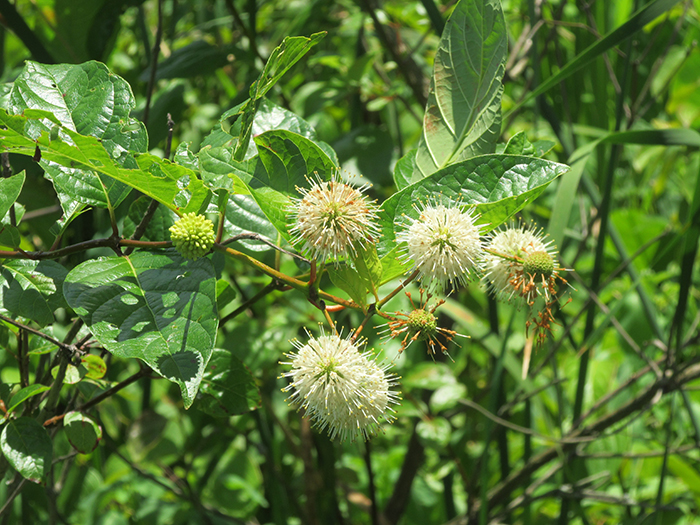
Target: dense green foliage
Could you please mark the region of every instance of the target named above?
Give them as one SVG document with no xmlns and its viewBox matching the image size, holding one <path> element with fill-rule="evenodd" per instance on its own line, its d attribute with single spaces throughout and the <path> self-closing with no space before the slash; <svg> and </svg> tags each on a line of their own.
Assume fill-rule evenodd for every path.
<svg viewBox="0 0 700 525">
<path fill-rule="evenodd" d="M 480 523 L 693 523 L 700 512 L 700 417 L 697 246 L 700 235 L 700 107 L 697 1 L 550 3 L 475 0 L 258 2 L 183 0 L 45 0 L 0 4 L 0 13 L 12 30 L 0 29 L 0 150 L 3 154 L 0 203 L 0 523 Z M 559 267 L 541 252 L 530 263 L 559 287 L 537 308 L 497 302 L 497 296 L 476 281 L 446 296 L 420 291 L 401 244 L 401 233 L 431 201 L 469 206 L 485 237 L 518 221 L 545 230 L 559 251 Z M 360 329 L 369 349 L 393 362 L 402 399 L 394 421 L 370 440 L 332 441 L 286 401 L 291 340 L 307 341 L 320 325 L 346 333 Z M 377 236 L 348 253 L 346 261 L 323 264 L 300 251 L 289 209 L 305 190 L 345 176 L 377 201 Z M 212 253 L 198 259 L 197 241 L 211 238 L 208 221 L 190 216 L 171 228 L 185 214 L 207 215 L 218 238 Z M 385 335 L 410 322 L 412 345 Z"/>
</svg>

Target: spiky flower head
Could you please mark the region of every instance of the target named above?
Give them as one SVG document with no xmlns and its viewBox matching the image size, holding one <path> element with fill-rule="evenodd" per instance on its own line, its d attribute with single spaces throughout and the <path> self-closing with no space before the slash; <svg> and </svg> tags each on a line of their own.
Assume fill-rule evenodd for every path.
<svg viewBox="0 0 700 525">
<path fill-rule="evenodd" d="M 428 354 L 435 355 L 435 347 L 439 347 L 443 354 L 447 354 L 447 344 L 452 341 L 455 336 L 467 337 L 453 330 L 447 329 L 439 326 L 435 311 L 446 301 L 442 300 L 436 301 L 431 307 L 428 304 L 433 295 L 426 293 L 425 301 L 422 296 L 426 291 L 421 288 L 419 306 L 415 305 L 410 292 L 405 292 L 413 308 L 410 313 L 398 312 L 393 312 L 394 318 L 387 323 L 387 328 L 384 332 L 389 337 L 393 338 L 402 336 L 400 354 L 415 341 L 427 341 Z M 444 344 L 439 338 L 443 338 Z"/>
<path fill-rule="evenodd" d="M 566 269 L 558 267 L 556 251 L 551 240 L 547 240 L 543 232 L 532 227 L 510 225 L 492 235 L 485 248 L 487 253 L 484 259 L 484 279 L 498 298 L 509 301 L 520 301 L 530 307 L 532 312 L 526 324 L 528 328 L 534 324 L 538 342 L 543 342 L 554 321 L 552 308 L 557 301 L 556 288 L 556 281 L 567 282 L 559 273 Z M 538 300 L 540 304 L 537 309 L 533 308 Z"/>
<path fill-rule="evenodd" d="M 349 438 L 354 440 L 358 435 L 366 440 L 375 433 L 382 421 L 394 422 L 394 412 L 390 405 L 398 402 L 398 394 L 390 389 L 396 384 L 397 377 L 387 372 L 391 364 L 379 364 L 370 352 L 361 352 L 358 347 L 350 338 L 344 340 L 338 335 L 322 335 L 317 338 L 310 335 L 307 344 L 292 340 L 297 352 L 284 355 L 290 360 L 280 364 L 289 365 L 293 368 L 281 376 L 291 378 L 292 382 L 282 391 L 292 392 L 287 401 L 304 410 L 315 426 L 322 431 L 327 430 L 331 439 L 339 438 L 341 442 Z"/>
<path fill-rule="evenodd" d="M 362 193 L 368 186 L 355 188 L 339 180 L 338 174 L 334 174 L 330 181 L 322 181 L 318 177 L 314 180 L 308 179 L 311 188 L 297 188 L 303 197 L 293 200 L 288 212 L 291 223 L 290 232 L 293 236 L 292 243 L 301 245 L 301 250 L 317 260 L 323 262 L 329 259 L 336 260 L 357 254 L 357 247 L 371 241 L 380 232 L 375 223 L 377 216 L 377 205 Z"/>
<path fill-rule="evenodd" d="M 184 215 L 169 228 L 172 242 L 175 247 L 183 257 L 190 259 L 197 259 L 205 255 L 213 246 L 216 238 L 214 232 L 213 223 L 202 215 L 198 215 L 194 213 L 188 213 Z"/>
<path fill-rule="evenodd" d="M 435 203 L 429 203 L 422 205 L 413 205 L 418 213 L 418 218 L 406 217 L 405 228 L 397 234 L 397 242 L 406 244 L 404 259 L 412 262 L 419 274 L 419 278 L 428 288 L 433 288 L 439 292 L 467 284 L 476 269 L 483 254 L 482 242 L 480 238 L 480 227 L 474 223 L 478 217 L 472 210 L 455 204 L 448 206 Z"/>
</svg>

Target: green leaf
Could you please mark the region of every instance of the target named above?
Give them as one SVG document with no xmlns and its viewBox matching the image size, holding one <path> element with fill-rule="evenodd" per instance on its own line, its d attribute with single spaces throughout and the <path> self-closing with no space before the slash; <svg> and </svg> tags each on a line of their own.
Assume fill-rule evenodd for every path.
<svg viewBox="0 0 700 525">
<path fill-rule="evenodd" d="M 0 150 L 25 155 L 34 156 L 37 147 L 41 152 L 42 159 L 73 169 L 87 169 L 109 177 L 104 180 L 110 180 L 109 184 L 103 187 L 102 193 L 107 201 L 110 197 L 109 189 L 115 186 L 110 178 L 120 181 L 159 201 L 178 214 L 193 212 L 197 213 L 204 209 L 212 195 L 193 171 L 147 153 L 134 154 L 135 168 L 125 168 L 112 158 L 104 146 L 104 142 L 96 138 L 79 134 L 61 125 L 53 115 L 45 111 L 35 110 L 26 110 L 23 115 L 10 115 L 0 107 L 0 126 L 6 126 L 0 129 Z M 31 132 L 32 125 L 48 118 L 60 128 L 59 136 L 52 139 L 45 131 L 35 138 Z M 65 134 L 71 143 L 65 141 L 60 137 Z"/>
<path fill-rule="evenodd" d="M 64 267 L 54 261 L 49 260 L 37 261 L 19 259 L 17 260 L 5 260 L 0 267 L 0 311 L 12 317 L 21 316 L 35 321 L 42 326 L 53 322 L 53 310 L 65 305 L 62 293 L 62 287 L 67 272 Z"/>
<path fill-rule="evenodd" d="M 133 168 L 129 152 L 145 152 L 147 148 L 147 136 L 143 124 L 130 117 L 130 112 L 135 106 L 135 100 L 128 84 L 120 77 L 111 73 L 105 65 L 94 61 L 76 65 L 67 64 L 49 65 L 28 61 L 13 86 L 8 107 L 10 113 L 20 114 L 28 110 L 43 110 L 51 112 L 62 126 L 53 125 L 51 120 L 28 122 L 26 136 L 36 139 L 43 131 L 59 138 L 61 127 L 80 134 L 99 138 L 111 158 L 120 165 L 125 164 Z M 65 212 L 68 214 L 69 203 L 73 201 L 100 207 L 116 206 L 126 197 L 130 190 L 129 186 L 91 170 L 88 166 L 75 166 L 57 164 L 43 157 L 40 163 L 53 183 Z"/>
<path fill-rule="evenodd" d="M 441 411 L 453 408 L 458 404 L 460 400 L 465 398 L 467 393 L 467 389 L 465 385 L 461 383 L 455 383 L 453 384 L 443 385 L 435 391 L 431 397 L 430 402 L 431 411 L 436 414 Z"/>
<path fill-rule="evenodd" d="M 8 421 L 0 437 L 0 448 L 11 466 L 26 479 L 35 483 L 44 483 L 52 462 L 52 442 L 47 432 L 40 423 L 33 419 L 26 417 L 22 417 L 17 419 Z"/>
<path fill-rule="evenodd" d="M 395 231 L 402 227 L 403 215 L 417 218 L 419 213 L 416 208 L 417 203 L 426 203 L 437 196 L 469 205 L 475 205 L 477 211 L 481 216 L 479 222 L 488 225 L 489 230 L 497 227 L 543 192 L 548 184 L 568 170 L 567 166 L 538 158 L 495 154 L 477 157 L 445 168 L 395 194 L 382 204 L 379 219 L 383 234 L 378 247 L 379 254 L 384 256 L 395 247 Z"/>
<path fill-rule="evenodd" d="M 224 417 L 240 414 L 259 408 L 261 404 L 260 392 L 252 375 L 245 365 L 228 351 L 215 348 L 203 377 L 198 399 L 200 404 L 196 405 L 203 411 L 213 416 Z"/>
<path fill-rule="evenodd" d="M 408 390 L 419 388 L 433 390 L 435 390 L 443 386 L 456 384 L 456 380 L 452 369 L 444 363 L 435 363 L 421 363 L 412 368 L 402 379 L 402 386 Z"/>
<path fill-rule="evenodd" d="M 14 250 L 20 247 L 21 241 L 21 236 L 17 227 L 12 226 L 8 224 L 9 225 L 0 225 L 0 246 L 8 247 Z"/>
<path fill-rule="evenodd" d="M 401 158 L 397 162 L 394 168 L 393 179 L 398 191 L 410 185 L 415 165 L 416 149 L 412 149 Z"/>
<path fill-rule="evenodd" d="M 26 387 L 22 389 L 14 395 L 10 401 L 9 405 L 7 409 L 8 413 L 12 412 L 15 409 L 28 399 L 32 397 L 42 393 L 50 389 L 50 387 L 43 385 L 38 384 L 34 384 Z"/>
<path fill-rule="evenodd" d="M 99 356 L 91 354 L 86 354 L 81 359 L 81 366 L 85 368 L 86 372 L 84 377 L 95 380 L 100 379 L 105 375 L 107 368 L 106 364 L 103 359 Z"/>
<path fill-rule="evenodd" d="M 8 178 L 0 178 L 0 219 L 6 216 L 6 215 L 19 196 L 25 181 L 25 172 L 23 171 Z"/>
<path fill-rule="evenodd" d="M 381 281 L 382 275 L 382 265 L 377 254 L 376 245 L 372 244 L 371 245 L 358 247 L 356 256 L 353 256 L 353 261 L 358 274 L 363 280 L 367 289 L 379 300 L 377 289 Z"/>
<path fill-rule="evenodd" d="M 329 266 L 327 269 L 329 276 L 334 285 L 347 293 L 353 301 L 359 305 L 363 311 L 366 309 L 367 303 L 366 297 L 367 293 L 366 281 L 362 278 L 356 270 L 346 264 Z"/>
<path fill-rule="evenodd" d="M 416 156 L 416 165 L 411 182 L 421 179 L 447 166 L 474 156 L 492 152 L 496 140 L 500 134 L 502 82 L 507 54 L 507 35 L 502 7 L 499 0 L 460 0 L 445 27 L 436 55 L 429 96 L 424 117 L 423 130 Z"/>
<path fill-rule="evenodd" d="M 246 234 L 255 234 L 265 238 L 271 242 L 275 242 L 278 236 L 277 230 L 267 218 L 252 196 L 248 195 L 231 195 L 228 200 L 226 207 L 224 229 L 227 236 L 232 236 Z M 242 239 L 238 242 L 247 250 L 254 252 L 261 252 L 275 249 L 270 246 L 259 241 Z"/>
<path fill-rule="evenodd" d="M 63 380 L 63 384 L 76 384 L 80 382 L 86 375 L 87 369 L 81 365 L 77 367 L 72 364 L 68 364 L 65 372 Z M 51 374 L 54 379 L 57 377 L 60 365 L 55 365 L 51 370 Z"/>
<path fill-rule="evenodd" d="M 64 417 L 64 430 L 71 445 L 79 452 L 83 454 L 87 454 L 93 451 L 97 446 L 102 437 L 102 431 L 99 425 L 90 418 L 77 411 L 71 411 Z"/>
<path fill-rule="evenodd" d="M 434 448 L 438 450 L 443 450 L 449 444 L 452 428 L 448 420 L 441 417 L 437 417 L 430 419 L 420 420 L 416 426 L 416 433 L 420 441 L 424 446 Z"/>
<path fill-rule="evenodd" d="M 186 409 L 192 404 L 214 345 L 218 321 L 216 302 L 216 275 L 211 261 L 206 257 L 193 261 L 182 259 L 174 249 L 155 252 L 136 252 L 130 256 L 94 259 L 80 264 L 69 273 L 64 284 L 64 292 L 68 303 L 82 319 L 101 344 L 117 357 L 141 359 L 161 375 L 179 385 Z"/>
<path fill-rule="evenodd" d="M 315 144 L 311 140 L 292 132 L 284 130 L 272 130 L 254 138 L 259 153 L 259 157 L 266 169 L 269 179 L 259 181 L 277 191 L 290 195 L 297 195 L 296 186 L 309 186 L 305 178 L 317 175 L 323 180 L 329 180 L 335 167 L 330 158 Z"/>
<path fill-rule="evenodd" d="M 250 99 L 236 113 L 241 119 L 240 132 L 237 147 L 233 157 L 237 160 L 241 161 L 245 157 L 252 132 L 252 124 L 261 99 L 288 70 L 325 36 L 326 32 L 314 33 L 309 37 L 285 37 L 283 41 L 270 55 L 259 77 L 251 86 L 249 92 Z M 227 118 L 233 114 L 225 114 Z"/>
</svg>

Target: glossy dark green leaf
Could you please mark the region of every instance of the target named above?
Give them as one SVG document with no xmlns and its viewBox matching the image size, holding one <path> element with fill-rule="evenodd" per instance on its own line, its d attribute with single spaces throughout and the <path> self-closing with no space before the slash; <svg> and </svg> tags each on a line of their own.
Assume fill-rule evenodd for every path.
<svg viewBox="0 0 700 525">
<path fill-rule="evenodd" d="M 492 152 L 497 138 L 500 134 L 502 81 L 507 53 L 507 33 L 500 0 L 460 0 L 445 27 L 435 58 L 431 87 L 424 117 L 423 131 L 416 155 L 416 166 L 411 181 L 414 182 L 447 166 L 474 156 Z"/>
<path fill-rule="evenodd" d="M 24 135 L 36 139 L 42 131 L 58 139 L 63 128 L 85 135 L 98 138 L 113 161 L 131 167 L 133 162 L 129 157 L 130 152 L 145 152 L 147 148 L 147 138 L 143 124 L 130 117 L 130 112 L 135 106 L 135 101 L 129 85 L 120 77 L 111 73 L 105 65 L 94 61 L 74 65 L 70 64 L 48 65 L 28 61 L 23 71 L 17 79 L 10 94 L 9 113 L 20 114 L 29 109 L 50 111 L 63 127 L 56 126 L 49 120 L 28 122 Z M 50 158 L 42 157 L 41 163 L 58 194 L 65 211 L 68 201 L 77 201 L 88 205 L 105 207 L 118 205 L 126 196 L 130 190 L 129 186 L 98 171 L 91 170 L 89 165 L 75 166 L 52 162 Z"/>
<path fill-rule="evenodd" d="M 7 178 L 0 178 L 0 220 L 6 215 L 19 196 L 25 181 L 25 172 L 23 171 L 15 175 Z"/>
<path fill-rule="evenodd" d="M 37 395 L 49 390 L 50 387 L 43 385 L 38 384 L 34 384 L 26 387 L 22 389 L 14 395 L 11 399 L 7 408 L 7 412 L 11 412 L 19 406 L 25 401 L 30 398 Z"/>
<path fill-rule="evenodd" d="M 211 415 L 222 417 L 245 413 L 260 407 L 261 401 L 260 393 L 255 380 L 245 365 L 228 351 L 215 348 L 203 377 L 198 398 L 198 408 Z"/>
<path fill-rule="evenodd" d="M 380 214 L 380 223 L 383 235 L 377 249 L 383 257 L 395 247 L 395 231 L 402 227 L 403 216 L 418 217 L 417 203 L 424 204 L 439 195 L 441 199 L 447 199 L 469 205 L 475 205 L 477 212 L 481 215 L 479 222 L 487 225 L 489 230 L 498 226 L 542 193 L 548 184 L 568 170 L 567 166 L 538 158 L 506 155 L 483 155 L 445 168 L 395 194 L 383 204 Z"/>
<path fill-rule="evenodd" d="M 249 234 L 258 235 L 273 243 L 277 241 L 278 233 L 276 229 L 265 215 L 251 195 L 237 195 L 230 195 L 226 206 L 224 230 L 226 237 Z M 237 242 L 248 250 L 254 252 L 261 252 L 275 249 L 268 245 L 254 240 L 243 239 Z"/>
<path fill-rule="evenodd" d="M 53 310 L 66 305 L 62 295 L 62 287 L 67 272 L 64 267 L 54 261 L 49 260 L 37 261 L 18 259 L 16 260 L 4 260 L 0 266 L 0 311 L 7 315 L 14 317 L 25 317 L 43 325 L 53 322 Z"/>
<path fill-rule="evenodd" d="M 174 249 L 155 252 L 136 252 L 130 256 L 94 259 L 80 264 L 67 275 L 64 287 L 67 302 L 83 320 L 100 343 L 116 357 L 141 359 L 161 375 L 179 385 L 186 409 L 192 404 L 214 345 L 218 323 L 216 300 L 216 275 L 211 261 L 206 257 L 193 261 L 183 259 Z"/>
<path fill-rule="evenodd" d="M 34 419 L 26 417 L 22 417 L 17 419 L 8 421 L 0 437 L 0 448 L 11 466 L 26 479 L 35 483 L 44 483 L 47 475 L 50 470 L 53 455 L 51 438 L 41 424 Z"/>
<path fill-rule="evenodd" d="M 20 247 L 21 241 L 21 235 L 17 227 L 12 226 L 8 224 L 0 224 L 0 246 L 7 247 L 14 250 Z"/>
<path fill-rule="evenodd" d="M 316 175 L 323 180 L 328 180 L 331 176 L 335 166 L 329 157 L 315 144 L 310 140 L 298 134 L 285 130 L 273 130 L 253 138 L 258 149 L 260 159 L 264 165 L 269 178 L 260 182 L 279 192 L 289 195 L 297 195 L 296 186 L 308 186 L 307 177 L 312 177 Z"/>
<path fill-rule="evenodd" d="M 93 451 L 97 446 L 102 437 L 102 431 L 99 425 L 90 418 L 79 412 L 74 411 L 67 413 L 64 419 L 64 430 L 71 445 L 79 452 L 83 454 L 87 454 Z"/>
<path fill-rule="evenodd" d="M 39 147 L 43 159 L 71 169 L 86 169 L 100 174 L 124 183 L 157 200 L 178 213 L 198 212 L 204 208 L 212 195 L 193 171 L 148 153 L 134 154 L 133 159 L 135 164 L 133 168 L 124 167 L 112 158 L 104 146 L 104 142 L 94 137 L 79 134 L 65 127 L 49 112 L 38 110 L 26 110 L 23 115 L 10 115 L 0 107 L 0 125 L 7 127 L 0 129 L 0 150 L 32 156 Z M 35 139 L 31 130 L 34 123 L 40 123 L 47 118 L 61 129 L 61 135 L 52 138 L 46 131 Z M 106 202 L 110 199 L 112 184 L 101 189 Z M 69 138 L 71 143 L 60 139 L 63 134 Z"/>
</svg>

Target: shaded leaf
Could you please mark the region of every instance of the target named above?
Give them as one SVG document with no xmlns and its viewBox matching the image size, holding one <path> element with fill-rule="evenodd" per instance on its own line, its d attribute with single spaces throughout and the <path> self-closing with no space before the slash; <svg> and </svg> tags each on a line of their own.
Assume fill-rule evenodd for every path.
<svg viewBox="0 0 700 525">
<path fill-rule="evenodd" d="M 239 50 L 233 45 L 218 47 L 204 40 L 197 40 L 172 52 L 168 57 L 158 64 L 155 80 L 179 78 L 190 78 L 196 76 L 211 74 L 228 63 L 228 55 Z M 140 75 L 139 80 L 146 83 L 149 79 L 151 73 L 150 66 Z"/>
<path fill-rule="evenodd" d="M 130 256 L 90 260 L 79 265 L 68 274 L 64 287 L 67 302 L 83 320 L 100 343 L 117 357 L 141 359 L 161 375 L 179 385 L 186 409 L 192 404 L 214 345 L 218 320 L 216 301 L 216 275 L 211 261 L 206 257 L 193 261 L 183 259 L 174 249 L 155 252 L 136 252 Z"/>
<path fill-rule="evenodd" d="M 0 311 L 12 317 L 24 317 L 43 325 L 53 322 L 53 310 L 65 305 L 62 293 L 62 287 L 67 272 L 64 267 L 54 261 L 49 260 L 37 261 L 18 259 L 16 260 L 5 260 L 0 267 Z"/>
<path fill-rule="evenodd" d="M 424 446 L 434 448 L 441 450 L 445 448 L 449 442 L 452 428 L 448 420 L 441 417 L 437 417 L 430 419 L 424 419 L 418 422 L 416 426 L 416 432 L 420 441 Z"/>
<path fill-rule="evenodd" d="M 22 417 L 17 419 L 8 421 L 0 437 L 0 448 L 11 466 L 26 479 L 35 483 L 44 483 L 52 462 L 52 442 L 47 432 L 40 423 L 31 418 Z"/>
<path fill-rule="evenodd" d="M 71 445 L 79 452 L 83 454 L 87 454 L 93 451 L 97 446 L 102 437 L 102 431 L 99 425 L 90 418 L 77 411 L 67 413 L 64 419 L 64 429 Z"/>
<path fill-rule="evenodd" d="M 398 191 L 399 191 L 411 184 L 412 176 L 414 169 L 415 160 L 417 149 L 412 149 L 401 158 L 397 162 L 394 168 L 393 179 Z"/>
<path fill-rule="evenodd" d="M 198 408 L 211 415 L 221 417 L 245 413 L 260 407 L 261 399 L 259 390 L 254 379 L 245 365 L 228 351 L 220 349 L 214 349 L 209 363 L 202 379 L 200 391 Z"/>
<path fill-rule="evenodd" d="M 356 270 L 345 264 L 340 265 L 332 265 L 327 268 L 329 276 L 334 285 L 347 293 L 354 302 L 361 306 L 362 309 L 365 310 L 367 303 L 366 297 L 367 293 L 366 281 L 360 276 Z"/>
</svg>

